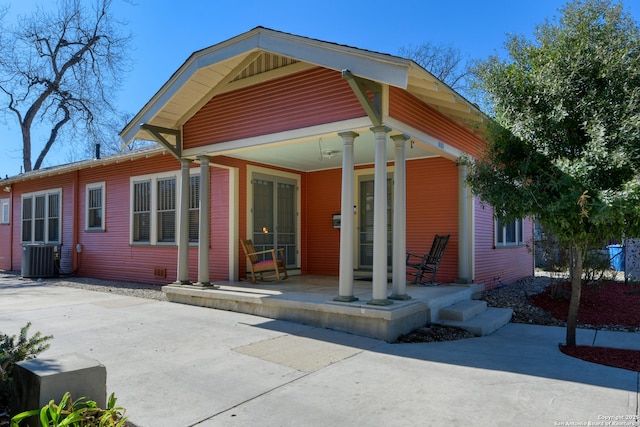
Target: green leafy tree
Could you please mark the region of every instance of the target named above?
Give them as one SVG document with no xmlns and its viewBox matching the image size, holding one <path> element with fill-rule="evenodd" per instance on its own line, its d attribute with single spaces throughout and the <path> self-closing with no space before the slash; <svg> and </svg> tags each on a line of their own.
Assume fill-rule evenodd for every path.
<svg viewBox="0 0 640 427">
<path fill-rule="evenodd" d="M 566 344 L 574 347 L 584 261 L 590 248 L 601 247 L 607 239 L 640 235 L 640 37 L 638 25 L 619 3 L 603 0 L 572 1 L 562 8 L 560 18 L 537 26 L 533 42 L 517 35 L 506 41 L 507 59 L 492 57 L 479 63 L 475 69 L 476 83 L 486 95 L 495 121 L 488 125 L 489 144 L 484 156 L 473 163 L 468 183 L 480 198 L 494 207 L 497 216 L 508 220 L 535 215 L 547 231 L 557 237 L 559 244 L 570 249 L 571 297 L 567 323 Z"/>
</svg>

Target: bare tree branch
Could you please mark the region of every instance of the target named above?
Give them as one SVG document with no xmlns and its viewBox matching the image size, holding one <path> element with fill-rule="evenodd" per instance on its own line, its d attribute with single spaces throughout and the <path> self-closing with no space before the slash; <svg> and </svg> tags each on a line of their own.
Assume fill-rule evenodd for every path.
<svg viewBox="0 0 640 427">
<path fill-rule="evenodd" d="M 4 33 L 4 42 L 0 47 L 0 109 L 14 116 L 20 126 L 23 142 L 23 160 L 25 172 L 31 170 L 32 134 L 36 126 L 48 127 L 50 131 L 34 166 L 35 170 L 40 168 L 47 154 L 59 138 L 63 129 L 67 128 L 71 136 L 84 133 L 85 138 L 91 137 L 84 130 L 103 127 L 111 116 L 120 114 L 112 103 L 129 61 L 126 53 L 131 36 L 121 34 L 122 23 L 114 20 L 110 10 L 112 0 L 94 0 L 90 2 L 79 0 L 59 0 L 55 12 L 38 9 L 30 16 L 20 18 L 18 25 Z"/>
<path fill-rule="evenodd" d="M 469 88 L 467 80 L 470 75 L 470 70 L 460 51 L 449 45 L 437 45 L 430 42 L 425 42 L 416 46 L 404 46 L 399 49 L 399 55 L 412 60 L 449 86 L 453 89 L 464 94 Z"/>
</svg>

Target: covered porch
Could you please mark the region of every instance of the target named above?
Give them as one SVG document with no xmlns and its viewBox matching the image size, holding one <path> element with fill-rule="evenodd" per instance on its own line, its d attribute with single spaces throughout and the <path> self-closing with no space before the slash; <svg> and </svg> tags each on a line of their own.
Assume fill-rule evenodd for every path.
<svg viewBox="0 0 640 427">
<path fill-rule="evenodd" d="M 175 283 L 163 287 L 170 301 L 249 313 L 267 317 L 307 323 L 391 341 L 399 335 L 439 319 L 440 309 L 472 297 L 475 286 L 473 198 L 466 183 L 467 167 L 460 159 L 478 154 L 483 146 L 481 126 L 484 118 L 479 109 L 411 60 L 259 28 L 193 54 L 120 134 L 126 143 L 137 139 L 156 140 L 180 161 L 176 229 L 177 263 Z M 240 239 L 252 239 L 258 249 L 283 249 L 286 268 L 301 274 L 282 282 L 256 285 L 236 281 L 247 273 L 245 257 L 239 247 Z M 451 241 L 438 280 L 461 284 L 426 288 L 407 285 L 406 252 L 426 252 L 434 234 L 451 235 Z M 228 213 L 212 216 L 212 193 L 221 194 L 216 203 L 228 207 Z M 190 175 L 199 174 L 198 198 L 190 196 Z M 369 281 L 354 279 L 354 271 L 369 269 Z M 221 181 L 212 178 L 211 169 L 226 171 Z M 211 273 L 213 260 L 228 271 Z M 197 230 L 197 239 L 190 240 L 190 226 Z M 212 247 L 224 253 L 213 259 Z"/>
<path fill-rule="evenodd" d="M 216 288 L 205 288 L 193 285 L 171 284 L 162 288 L 169 301 L 204 307 L 238 312 L 317 326 L 392 342 L 401 335 L 430 323 L 439 323 L 463 327 L 477 335 L 488 335 L 509 322 L 512 310 L 498 309 L 487 309 L 483 302 L 474 300 L 485 288 L 480 284 L 442 284 L 438 286 L 426 286 L 407 284 L 411 299 L 397 301 L 390 305 L 373 305 L 366 303 L 372 299 L 372 283 L 369 277 L 355 277 L 353 296 L 358 299 L 345 303 L 334 299 L 339 277 L 310 275 L 290 276 L 284 281 L 261 282 L 254 284 L 247 281 L 233 282 L 218 282 Z M 462 320 L 465 325 L 455 323 Z"/>
</svg>

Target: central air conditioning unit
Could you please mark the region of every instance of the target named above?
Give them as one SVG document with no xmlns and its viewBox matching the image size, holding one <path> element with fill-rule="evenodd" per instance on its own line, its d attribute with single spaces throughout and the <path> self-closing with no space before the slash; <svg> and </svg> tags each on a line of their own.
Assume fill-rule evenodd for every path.
<svg viewBox="0 0 640 427">
<path fill-rule="evenodd" d="M 38 244 L 28 244 L 23 246 L 21 275 L 25 278 L 50 278 L 59 276 L 59 271 L 57 267 L 57 262 L 60 257 L 60 248 L 58 245 Z"/>
</svg>

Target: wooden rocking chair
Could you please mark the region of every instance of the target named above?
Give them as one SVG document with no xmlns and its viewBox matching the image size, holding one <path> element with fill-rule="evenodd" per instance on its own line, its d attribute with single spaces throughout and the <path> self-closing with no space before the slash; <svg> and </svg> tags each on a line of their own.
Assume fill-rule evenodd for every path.
<svg viewBox="0 0 640 427">
<path fill-rule="evenodd" d="M 433 286 L 440 284 L 438 283 L 433 283 L 448 242 L 450 235 L 442 236 L 436 235 L 433 242 L 429 253 L 422 255 L 407 252 L 406 265 L 408 268 L 407 274 L 414 276 L 413 284 L 419 284 Z M 428 281 L 423 280 L 430 274 L 430 277 Z M 414 271 L 409 271 L 409 269 L 416 270 Z"/>
<path fill-rule="evenodd" d="M 256 251 L 252 240 L 239 240 L 246 255 L 247 265 L 251 271 L 251 279 L 252 283 L 256 283 L 256 279 L 255 274 L 259 272 L 260 280 L 263 280 L 263 272 L 270 272 L 274 273 L 277 281 L 279 281 L 281 272 L 284 274 L 284 279 L 288 278 L 288 276 L 284 260 L 284 251 L 282 248 L 260 251 Z M 270 254 L 271 258 L 260 261 L 258 255 L 262 254 Z M 277 256 L 276 252 L 278 252 L 280 257 Z"/>
</svg>

